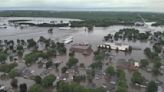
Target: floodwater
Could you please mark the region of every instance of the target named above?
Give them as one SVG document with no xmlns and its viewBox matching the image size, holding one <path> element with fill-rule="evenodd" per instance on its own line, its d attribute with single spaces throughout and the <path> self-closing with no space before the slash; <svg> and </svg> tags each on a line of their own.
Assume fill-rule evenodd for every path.
<svg viewBox="0 0 164 92">
<path fill-rule="evenodd" d="M 24 40 L 29 39 L 34 38 L 32 39 L 38 40 L 40 36 L 43 36 L 47 38 L 50 38 L 56 41 L 60 41 L 60 43 L 64 39 L 69 36 L 73 36 L 74 40 L 73 44 L 74 43 L 87 43 L 91 44 L 94 50 L 96 49 L 97 45 L 103 44 L 103 37 L 110 33 L 111 34 L 113 34 L 121 29 L 126 28 L 134 28 L 138 29 L 142 32 L 149 31 L 160 31 L 164 30 L 164 27 L 141 27 L 123 26 L 119 26 L 101 27 L 96 27 L 91 31 L 85 30 L 87 29 L 83 27 L 81 28 L 72 28 L 69 30 L 61 30 L 58 28 L 57 27 L 53 28 L 53 34 L 50 34 L 46 31 L 51 28 L 47 27 L 34 27 L 26 26 L 22 28 L 18 26 L 18 27 L 13 26 L 9 26 L 8 21 L 9 20 L 19 20 L 21 19 L 32 20 L 32 22 L 41 22 L 42 19 L 42 22 L 48 22 L 51 20 L 57 21 L 57 22 L 61 21 L 65 22 L 74 21 L 80 21 L 77 19 L 71 19 L 45 18 L 16 18 L 18 17 L 11 18 L 13 17 L 5 18 L 1 17 L 0 20 L 0 24 L 7 24 L 7 28 L 5 29 L 1 28 L 0 31 L 0 39 L 3 40 L 9 40 L 26 39 Z M 117 57 L 117 59 L 134 59 L 136 60 L 145 58 L 143 53 L 143 49 L 147 47 L 151 47 L 151 43 L 147 42 L 142 42 L 138 41 L 134 42 L 130 41 L 118 41 L 121 43 L 127 44 L 135 48 L 139 48 L 142 49 L 142 50 L 136 50 L 131 53 L 133 54 L 127 55 L 125 57 L 125 53 L 123 52 L 117 53 L 113 53 L 113 57 Z"/>
<path fill-rule="evenodd" d="M 66 38 L 69 36 L 73 36 L 73 43 L 66 45 L 67 49 L 68 48 L 74 43 L 88 43 L 92 45 L 93 50 L 96 50 L 97 46 L 104 43 L 103 39 L 108 33 L 113 34 L 121 29 L 126 28 L 135 28 L 140 30 L 140 32 L 151 31 L 153 32 L 158 31 L 164 31 L 164 27 L 149 27 L 151 26 L 143 27 L 125 26 L 119 26 L 101 27 L 93 27 L 95 28 L 91 31 L 86 30 L 86 28 L 85 27 L 77 28 L 72 28 L 69 30 L 60 30 L 59 28 L 55 27 L 53 28 L 53 32 L 52 34 L 48 33 L 48 29 L 50 29 L 50 27 L 34 27 L 26 26 L 22 28 L 20 27 L 10 26 L 7 21 L 9 20 L 28 19 L 33 21 L 31 22 L 41 22 L 40 20 L 44 19 L 44 23 L 45 22 L 52 20 L 59 22 L 61 20 L 65 22 L 74 21 L 78 21 L 80 20 L 72 19 L 67 19 L 49 18 L 45 19 L 46 18 L 19 18 L 15 17 L 11 18 L 5 18 L 1 17 L 0 20 L 0 24 L 6 24 L 7 26 L 7 28 L 5 29 L 1 28 L 0 31 L 0 40 L 12 40 L 23 39 L 25 40 L 33 38 L 33 39 L 38 40 L 40 36 L 44 36 L 44 37 L 52 39 L 52 40 L 61 42 Z M 145 57 L 143 50 L 147 47 L 152 47 L 152 45 L 149 41 L 145 42 L 135 41 L 137 42 L 130 41 L 124 40 L 126 41 L 119 40 L 118 42 L 129 45 L 136 48 L 140 48 L 142 50 L 133 50 L 131 54 L 127 54 L 127 55 L 123 52 L 119 52 L 117 53 L 114 51 L 111 52 L 112 56 L 113 62 L 117 63 L 120 59 L 128 60 L 131 59 L 137 60 L 144 59 Z M 77 52 L 76 57 L 79 59 L 80 63 L 84 63 L 86 65 L 84 66 L 89 66 L 93 61 L 93 55 L 86 57 L 78 53 Z M 65 63 L 59 68 L 61 68 L 64 66 L 68 59 L 68 55 L 66 56 L 60 56 L 56 59 L 63 61 Z M 30 67 L 33 69 L 37 72 L 37 70 L 34 65 L 34 67 Z M 103 84 L 103 81 L 98 81 L 98 83 Z M 149 77 L 151 75 L 146 75 L 146 73 L 144 73 L 146 77 Z"/>
</svg>

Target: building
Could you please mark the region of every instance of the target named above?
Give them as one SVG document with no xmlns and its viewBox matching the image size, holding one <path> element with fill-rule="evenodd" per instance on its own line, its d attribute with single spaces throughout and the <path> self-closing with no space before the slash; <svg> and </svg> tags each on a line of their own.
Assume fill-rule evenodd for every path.
<svg viewBox="0 0 164 92">
<path fill-rule="evenodd" d="M 64 44 L 68 44 L 72 42 L 73 42 L 73 37 L 71 36 L 65 39 L 64 40 Z"/>
<path fill-rule="evenodd" d="M 91 45 L 87 44 L 80 44 L 76 43 L 78 44 L 73 44 L 70 49 L 70 51 L 75 52 L 82 53 L 84 55 L 90 55 L 93 51 L 91 47 Z"/>
<path fill-rule="evenodd" d="M 142 22 L 137 22 L 136 21 L 135 26 L 144 26 L 144 23 Z"/>
<path fill-rule="evenodd" d="M 109 47 L 114 50 L 118 49 L 119 50 L 124 51 L 129 49 L 129 45 L 125 45 L 120 43 L 111 43 L 107 42 L 103 44 L 107 47 L 107 46 L 111 46 Z"/>
</svg>

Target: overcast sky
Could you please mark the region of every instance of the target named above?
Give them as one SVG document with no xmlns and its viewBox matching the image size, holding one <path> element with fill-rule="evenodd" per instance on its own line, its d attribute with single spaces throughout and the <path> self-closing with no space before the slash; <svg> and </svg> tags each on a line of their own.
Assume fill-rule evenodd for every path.
<svg viewBox="0 0 164 92">
<path fill-rule="evenodd" d="M 146 11 L 159 11 L 164 12 L 164 0 L 0 0 L 0 9 L 88 9 L 86 8 L 95 9 L 105 9 L 122 10 L 129 10 Z"/>
</svg>

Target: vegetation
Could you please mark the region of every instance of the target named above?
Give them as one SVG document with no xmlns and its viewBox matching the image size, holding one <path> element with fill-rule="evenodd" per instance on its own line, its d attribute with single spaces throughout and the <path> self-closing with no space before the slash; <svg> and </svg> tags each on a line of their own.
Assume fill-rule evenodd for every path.
<svg viewBox="0 0 164 92">
<path fill-rule="evenodd" d="M 158 88 L 157 84 L 153 81 L 150 81 L 147 88 L 146 92 L 157 92 Z"/>
<path fill-rule="evenodd" d="M 153 61 L 157 61 L 160 60 L 160 56 L 159 58 L 158 53 L 152 52 L 150 48 L 146 48 L 144 51 L 145 55 L 149 58 L 149 60 Z"/>
<path fill-rule="evenodd" d="M 107 75 L 112 76 L 116 75 L 115 74 L 115 70 L 113 66 L 109 66 L 106 70 L 107 71 L 105 71 Z"/>
<path fill-rule="evenodd" d="M 57 87 L 57 91 L 60 92 L 107 92 L 103 89 L 99 88 L 94 89 L 86 88 L 78 84 L 74 83 L 66 83 L 62 81 L 58 83 Z"/>
<path fill-rule="evenodd" d="M 20 92 L 27 92 L 27 84 L 23 83 L 24 84 L 20 84 L 19 88 L 20 86 Z"/>
<path fill-rule="evenodd" d="M 132 76 L 131 80 L 133 84 L 134 84 L 138 83 L 136 84 L 142 84 L 144 82 L 144 78 L 141 74 L 140 72 L 136 71 L 135 71 Z"/>
<path fill-rule="evenodd" d="M 7 54 L 3 52 L 0 52 L 0 63 L 5 63 L 5 61 L 7 58 Z"/>
<path fill-rule="evenodd" d="M 28 54 L 25 55 L 24 59 L 26 62 L 26 64 L 32 64 L 36 62 L 36 59 L 37 61 L 39 57 L 43 58 L 47 58 L 47 55 L 45 53 L 37 51 L 33 51 L 32 53 Z"/>
<path fill-rule="evenodd" d="M 56 80 L 56 76 L 52 75 L 50 75 L 46 76 L 44 79 L 43 77 L 42 84 L 44 87 L 48 87 L 52 86 L 54 81 Z"/>
<path fill-rule="evenodd" d="M 35 76 L 35 79 L 34 80 L 36 84 L 41 84 L 42 82 L 42 78 L 39 76 Z"/>
<path fill-rule="evenodd" d="M 152 25 L 154 26 L 164 25 L 163 19 L 164 15 L 161 13 L 151 13 L 131 12 L 133 13 L 127 12 L 102 12 L 104 11 L 98 12 L 83 12 L 66 12 L 46 11 L 1 11 L 0 16 L 3 17 L 51 17 L 68 18 L 75 18 L 85 20 L 85 22 L 81 21 L 82 22 L 73 22 L 72 24 L 73 28 L 75 25 L 76 27 L 81 26 L 93 25 L 98 26 L 103 26 L 118 25 L 135 25 L 133 24 L 137 21 L 141 21 L 140 17 L 137 15 L 141 15 L 147 21 L 154 21 L 158 22 Z M 28 20 L 18 20 L 21 21 L 30 21 Z"/>
<path fill-rule="evenodd" d="M 35 84 L 31 86 L 28 92 L 44 92 L 43 89 L 43 87 L 42 86 L 38 84 Z"/>
<path fill-rule="evenodd" d="M 133 40 L 142 40 L 140 41 L 147 40 L 149 38 L 150 34 L 148 33 L 140 33 L 139 30 L 132 28 L 127 28 L 123 29 L 120 29 L 118 33 L 117 31 L 114 36 L 115 41 L 116 40 L 121 39 L 126 40 L 124 39 Z"/>
<path fill-rule="evenodd" d="M 161 74 L 160 72 L 160 68 L 162 64 L 161 65 L 161 61 L 157 61 L 153 63 L 155 64 L 154 65 L 152 71 L 153 75 L 157 76 Z"/>
<path fill-rule="evenodd" d="M 85 75 L 81 75 L 79 76 L 73 76 L 73 81 L 78 83 L 83 82 L 85 82 L 86 78 L 86 76 Z"/>
<path fill-rule="evenodd" d="M 142 68 L 146 68 L 149 64 L 148 60 L 146 59 L 141 59 L 140 62 L 140 67 Z"/>
<path fill-rule="evenodd" d="M 66 65 L 70 68 L 73 66 L 74 66 L 78 63 L 78 59 L 73 57 L 70 57 Z"/>
<path fill-rule="evenodd" d="M 58 52 L 58 53 L 62 55 L 62 54 L 66 54 L 66 49 L 64 43 L 58 43 L 60 42 L 56 43 L 56 48 Z"/>
<path fill-rule="evenodd" d="M 120 70 L 117 70 L 118 81 L 117 82 L 117 87 L 116 92 L 128 92 L 128 86 L 126 80 L 125 72 L 124 71 L 119 69 Z"/>
<path fill-rule="evenodd" d="M 28 42 L 28 46 L 26 47 L 31 48 L 36 48 L 36 42 L 32 39 L 28 39 L 27 42 Z"/>
<path fill-rule="evenodd" d="M 157 44 L 156 43 L 153 47 L 154 51 L 157 53 L 161 53 L 162 47 L 161 45 Z"/>
<path fill-rule="evenodd" d="M 102 64 L 104 64 L 100 61 L 97 61 L 93 63 L 89 66 L 94 70 L 95 69 L 102 69 Z"/>
<path fill-rule="evenodd" d="M 0 67 L 0 71 L 2 72 L 9 73 L 12 69 L 16 67 L 18 65 L 15 63 L 11 63 L 13 64 L 1 64 Z"/>
<path fill-rule="evenodd" d="M 12 78 L 14 78 L 20 74 L 18 73 L 17 69 L 13 69 L 9 72 L 9 76 Z"/>
<path fill-rule="evenodd" d="M 94 52 L 94 57 L 95 61 L 100 61 L 100 62 L 104 60 L 105 56 L 105 55 L 104 51 L 98 50 Z"/>
<path fill-rule="evenodd" d="M 16 79 L 12 79 L 10 85 L 11 83 L 12 88 L 14 88 L 14 89 L 18 87 L 18 80 Z"/>
</svg>

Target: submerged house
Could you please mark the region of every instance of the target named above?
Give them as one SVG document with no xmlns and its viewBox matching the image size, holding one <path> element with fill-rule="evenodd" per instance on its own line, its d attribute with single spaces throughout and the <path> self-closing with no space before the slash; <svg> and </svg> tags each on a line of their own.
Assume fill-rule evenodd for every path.
<svg viewBox="0 0 164 92">
<path fill-rule="evenodd" d="M 90 44 L 80 44 L 76 43 L 78 44 L 73 44 L 70 49 L 70 51 L 75 52 L 82 53 L 84 55 L 90 55 L 93 51 Z"/>
</svg>

